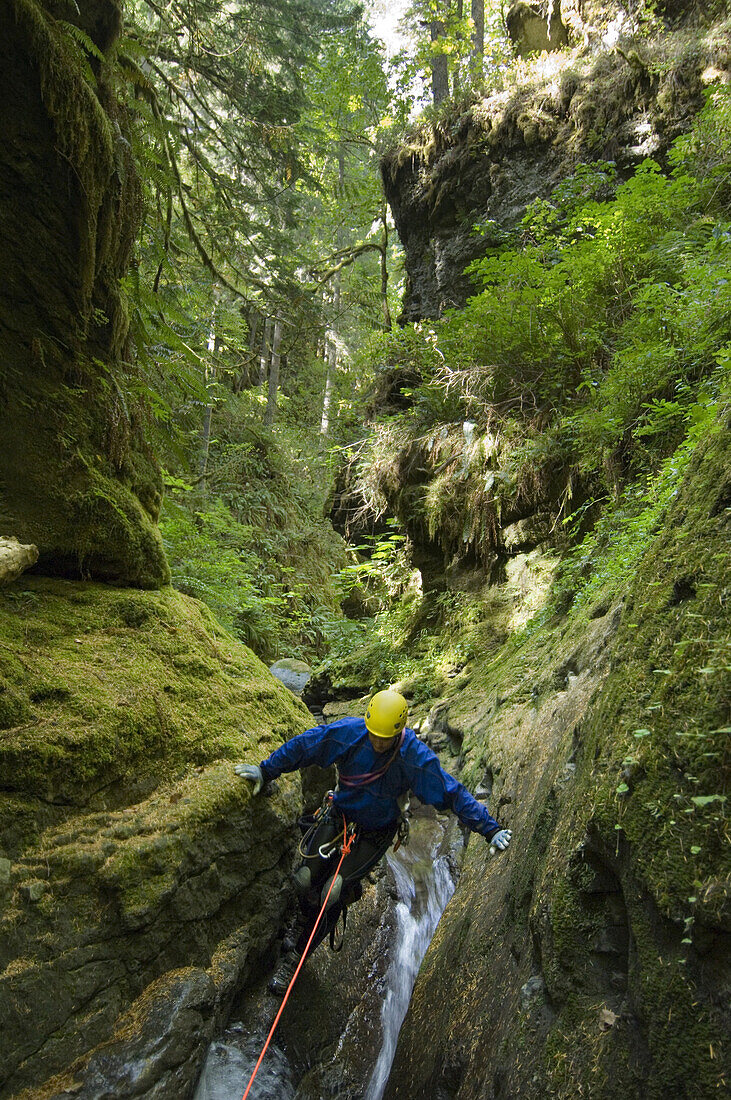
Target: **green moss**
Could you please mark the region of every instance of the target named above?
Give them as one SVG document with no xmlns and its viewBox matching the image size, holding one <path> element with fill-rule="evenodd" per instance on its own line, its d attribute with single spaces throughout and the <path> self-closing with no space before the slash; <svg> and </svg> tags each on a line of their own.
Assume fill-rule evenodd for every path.
<svg viewBox="0 0 731 1100">
<path fill-rule="evenodd" d="M 66 702 L 70 694 L 67 684 L 61 677 L 52 677 L 41 678 L 34 684 L 30 696 L 31 702 L 35 704 L 50 704 Z"/>
<path fill-rule="evenodd" d="M 15 98 L 9 107 L 8 144 L 21 150 L 16 160 L 17 183 L 3 227 L 7 239 L 8 282 L 33 288 L 1 318 L 8 330 L 8 369 L 2 396 L 5 429 L 3 441 L 4 521 L 13 533 L 39 547 L 38 572 L 97 578 L 148 588 L 166 583 L 170 575 L 155 524 L 162 488 L 158 465 L 142 441 L 139 401 L 126 390 L 128 317 L 119 281 L 129 260 L 135 228 L 141 211 L 140 186 L 124 136 L 124 120 L 114 100 L 112 71 L 105 61 L 95 57 L 96 78 L 91 79 L 88 61 L 72 30 L 37 0 L 11 0 L 0 16 L 2 66 L 8 68 L 8 86 Z M 19 236 L 18 224 L 31 224 L 31 244 Z"/>
<path fill-rule="evenodd" d="M 70 545 L 82 574 L 92 568 L 96 576 L 113 582 L 122 579 L 141 588 L 155 588 L 170 581 L 170 572 L 165 558 L 161 537 L 135 495 L 127 487 L 109 476 L 108 472 L 90 469 L 88 479 L 79 490 L 69 492 L 67 499 L 69 514 Z"/>
<path fill-rule="evenodd" d="M 94 92 L 85 79 L 79 50 L 57 22 L 34 0 L 12 0 L 18 32 L 23 36 L 28 54 L 38 67 L 43 101 L 54 126 L 59 149 L 72 165 L 79 179 L 85 208 L 83 221 L 86 231 L 82 240 L 82 280 L 86 300 L 90 303 L 96 271 L 95 262 L 106 258 L 97 241 L 97 222 L 105 189 L 114 170 L 114 146 L 111 123 Z"/>
<path fill-rule="evenodd" d="M 123 625 L 133 628 L 139 628 L 149 621 L 154 612 L 151 602 L 145 595 L 128 594 L 118 599 L 114 604 L 114 609 Z"/>
<path fill-rule="evenodd" d="M 556 799 L 550 788 L 550 777 L 544 786 L 549 788 L 537 796 L 534 803 L 535 811 L 532 817 L 532 831 L 524 849 L 524 857 L 512 879 L 510 889 L 506 898 L 507 913 L 511 922 L 515 921 L 527 927 L 530 916 L 531 903 L 537 877 L 548 845 L 556 825 L 557 815 Z"/>
<path fill-rule="evenodd" d="M 267 949 L 280 922 L 294 840 L 291 823 L 302 807 L 299 779 L 285 778 L 272 798 L 252 800 L 251 787 L 234 776 L 232 760 L 259 760 L 310 723 L 307 711 L 251 653 L 220 629 L 200 604 L 171 590 L 133 594 L 102 585 L 24 576 L 22 584 L 0 591 L 0 669 L 15 693 L 27 700 L 24 724 L 9 727 L 0 739 L 0 854 L 11 861 L 11 888 L 0 890 L 0 1007 L 14 1091 L 67 1065 L 74 1056 L 108 1038 L 116 1015 L 159 975 L 183 963 L 207 967 L 220 943 L 235 935 L 242 946 L 236 965 L 242 968 L 246 954 Z M 30 905 L 24 888 L 38 880 L 45 886 L 41 899 Z M 40 624 L 48 625 L 45 644 L 37 645 Z M 44 1038 L 43 1055 L 36 1059 L 39 1034 Z"/>
<path fill-rule="evenodd" d="M 709 888 L 717 875 L 724 847 L 725 796 L 723 775 L 728 747 L 728 673 L 731 666 L 731 617 L 724 595 L 731 553 L 726 530 L 716 507 L 731 479 L 731 449 L 723 432 L 700 448 L 666 526 L 643 563 L 636 583 L 630 591 L 616 652 L 617 668 L 592 724 L 593 738 L 607 773 L 597 792 L 597 818 L 608 833 L 616 824 L 634 847 L 638 871 L 664 914 L 677 920 L 688 913 L 688 897 L 696 895 L 703 919 L 715 924 L 727 899 Z M 617 793 L 624 773 L 628 790 Z M 611 729 L 615 737 L 609 742 L 605 732 Z"/>
<path fill-rule="evenodd" d="M 213 662 L 204 658 L 197 654 L 183 654 L 174 656 L 172 662 L 175 668 L 188 675 L 200 679 L 205 679 L 210 676 L 214 675 L 217 670 Z"/>
<path fill-rule="evenodd" d="M 442 921 L 415 994 L 420 1022 L 441 1011 L 447 960 L 458 989 L 433 1050 L 411 1025 L 395 1075 L 403 1087 L 405 1066 L 421 1089 L 420 1066 L 447 1065 L 454 1042 L 468 1044 L 470 1082 L 500 1081 L 506 1095 L 589 1096 L 593 1098 L 691 1096 L 706 1100 L 723 1091 L 725 1026 L 718 969 L 728 928 L 727 833 L 724 770 L 728 765 L 728 688 L 731 657 L 728 587 L 731 448 L 726 418 L 692 437 L 669 491 L 642 532 L 628 569 L 611 559 L 626 548 L 626 532 L 618 529 L 596 552 L 597 581 L 588 600 L 576 600 L 562 614 L 554 603 L 514 634 L 503 616 L 503 644 L 475 650 L 466 686 L 452 686 L 448 722 L 464 731 L 462 779 L 493 784 L 490 810 L 513 827 L 515 852 L 504 861 L 479 868 L 480 852 L 471 846 L 457 893 Z M 545 998 L 524 1009 L 517 1003 L 520 984 L 535 974 L 546 982 Z M 473 927 L 464 941 L 456 913 L 473 909 Z M 475 885 L 477 874 L 488 877 L 483 893 Z M 497 1002 L 502 1019 L 489 1017 Z M 515 1032 L 516 1013 L 520 1019 L 520 1043 Z"/>
<path fill-rule="evenodd" d="M 728 893 L 723 881 L 727 821 L 723 774 L 728 746 L 728 672 L 731 665 L 731 623 L 725 598 L 729 555 L 727 524 L 723 521 L 731 478 L 731 449 L 727 433 L 718 430 L 697 447 L 675 500 L 627 586 L 623 617 L 613 649 L 612 671 L 583 730 L 582 758 L 571 808 L 554 843 L 536 907 L 550 906 L 550 924 L 543 941 L 543 964 L 549 988 L 562 1011 L 546 1047 L 546 1072 L 559 1097 L 589 1080 L 598 1082 L 591 1096 L 611 1095 L 624 1065 L 642 1095 L 655 1100 L 681 1092 L 692 1080 L 695 1098 L 716 1096 L 722 1074 L 722 1023 L 707 992 L 704 956 L 728 921 Z M 593 893 L 562 852 L 575 851 L 588 828 L 593 847 L 616 876 L 624 903 L 631 937 L 627 979 L 634 1018 L 627 1034 L 621 1028 L 612 1043 L 598 1043 L 584 1024 L 590 1013 L 584 998 L 595 989 L 595 1000 L 603 990 L 592 945 L 608 920 L 601 894 Z M 643 1036 L 639 1048 L 631 1033 Z"/>
<path fill-rule="evenodd" d="M 192 764 L 205 765 L 218 758 L 260 757 L 282 740 L 307 727 L 308 715 L 302 704 L 272 678 L 256 658 L 221 630 L 211 636 L 212 619 L 199 603 L 170 590 L 137 597 L 123 596 L 118 589 L 97 585 L 26 578 L 23 602 L 0 592 L 0 668 L 4 690 L 0 692 L 6 730 L 0 746 L 0 771 L 9 778 L 4 788 L 18 795 L 86 804 L 103 788 L 112 799 L 121 800 L 140 783 L 148 786 Z M 30 650 L 26 642 L 27 632 L 41 623 L 52 627 L 54 643 Z M 120 626 L 125 617 L 137 625 Z"/>
<path fill-rule="evenodd" d="M 27 696 L 15 690 L 5 677 L 0 677 L 0 729 L 5 730 L 20 725 L 28 720 L 32 714 Z"/>
</svg>

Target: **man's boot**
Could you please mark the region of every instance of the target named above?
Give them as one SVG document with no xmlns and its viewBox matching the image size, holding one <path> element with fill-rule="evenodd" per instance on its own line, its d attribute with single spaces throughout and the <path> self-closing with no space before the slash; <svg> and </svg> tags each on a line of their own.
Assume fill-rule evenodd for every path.
<svg viewBox="0 0 731 1100">
<path fill-rule="evenodd" d="M 282 947 L 285 952 L 289 952 L 296 948 L 298 942 L 303 932 L 308 924 L 305 914 L 300 911 L 294 921 L 292 925 L 285 934 L 282 943 Z"/>
<path fill-rule="evenodd" d="M 301 954 L 293 950 L 282 959 L 268 983 L 268 987 L 271 992 L 278 996 L 284 996 L 290 984 L 301 959 Z"/>
</svg>

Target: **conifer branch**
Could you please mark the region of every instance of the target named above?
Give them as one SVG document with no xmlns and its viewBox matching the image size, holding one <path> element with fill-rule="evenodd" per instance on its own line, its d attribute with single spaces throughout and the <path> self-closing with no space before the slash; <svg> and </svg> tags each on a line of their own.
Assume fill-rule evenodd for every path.
<svg viewBox="0 0 731 1100">
<path fill-rule="evenodd" d="M 383 245 L 372 241 L 334 253 L 329 259 L 333 260 L 341 257 L 338 262 L 323 272 L 321 267 L 312 268 L 312 274 L 318 278 L 318 286 L 327 282 L 346 267 L 354 263 L 358 257 L 368 252 L 383 252 Z"/>
</svg>

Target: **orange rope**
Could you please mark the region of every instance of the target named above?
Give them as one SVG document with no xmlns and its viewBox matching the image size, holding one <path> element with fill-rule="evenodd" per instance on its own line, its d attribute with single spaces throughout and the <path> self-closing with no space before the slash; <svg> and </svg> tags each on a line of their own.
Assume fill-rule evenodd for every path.
<svg viewBox="0 0 731 1100">
<path fill-rule="evenodd" d="M 350 851 L 356 834 L 351 835 L 350 841 L 347 837 L 347 824 L 343 816 L 344 831 L 342 852 L 336 871 L 332 876 L 330 886 L 317 919 L 299 963 L 292 978 L 253 1072 L 250 1078 L 244 1094 L 242 1100 L 246 1100 L 250 1090 L 271 1040 L 295 982 L 306 958 L 311 944 L 326 908 L 329 897 L 346 854 Z"/>
</svg>

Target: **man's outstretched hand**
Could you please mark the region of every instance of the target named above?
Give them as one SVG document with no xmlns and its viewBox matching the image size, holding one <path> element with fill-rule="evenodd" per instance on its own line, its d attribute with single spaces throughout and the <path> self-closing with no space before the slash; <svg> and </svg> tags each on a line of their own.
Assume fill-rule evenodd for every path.
<svg viewBox="0 0 731 1100">
<path fill-rule="evenodd" d="M 245 780 L 250 780 L 254 784 L 252 794 L 253 797 L 260 792 L 264 783 L 264 777 L 260 767 L 258 765 L 242 764 L 237 764 L 234 768 L 235 773 L 241 778 Z"/>
<path fill-rule="evenodd" d="M 496 849 L 502 851 L 508 848 L 512 838 L 512 830 L 502 829 L 490 837 L 489 842 L 491 849 Z"/>
</svg>

